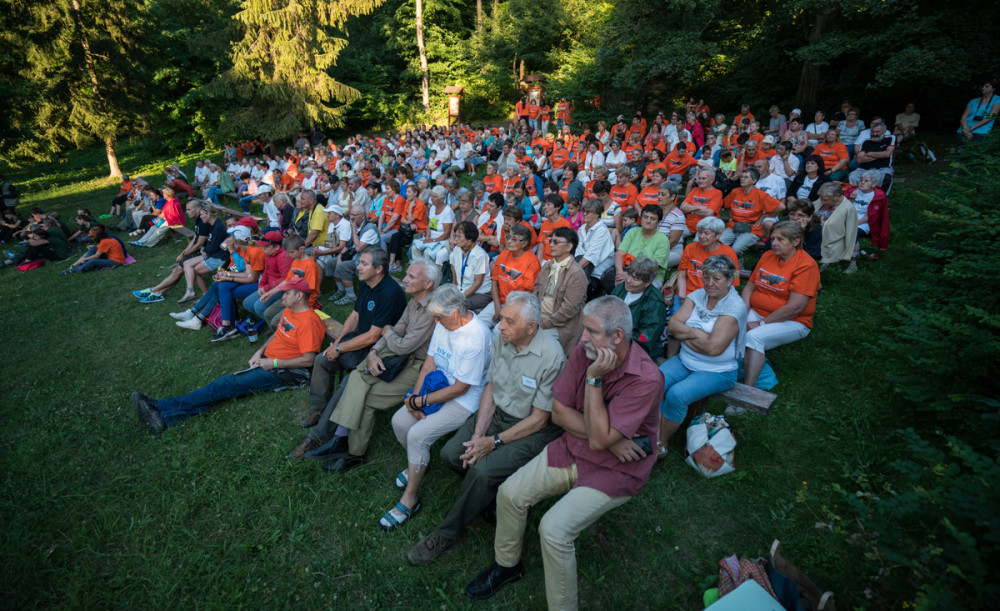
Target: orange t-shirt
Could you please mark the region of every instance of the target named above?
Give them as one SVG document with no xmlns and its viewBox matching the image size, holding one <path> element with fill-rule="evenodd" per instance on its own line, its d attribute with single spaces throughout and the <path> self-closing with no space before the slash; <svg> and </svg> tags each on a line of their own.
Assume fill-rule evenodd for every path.
<svg viewBox="0 0 1000 611">
<path fill-rule="evenodd" d="M 765 214 L 773 212 L 780 206 L 780 202 L 755 186 L 748 195 L 742 188 L 737 188 L 730 192 L 724 201 L 724 207 L 730 210 L 731 218 L 727 226 L 731 230 L 736 222 L 744 222 L 755 223 Z M 752 232 L 760 238 L 763 230 L 759 227 L 752 227 Z"/>
<path fill-rule="evenodd" d="M 125 195 L 131 191 L 132 185 L 132 181 L 123 181 L 120 186 L 120 191 L 119 195 Z"/>
<path fill-rule="evenodd" d="M 512 193 L 515 185 L 523 180 L 517 174 L 513 177 L 508 177 L 503 180 L 503 191 L 505 194 Z"/>
<path fill-rule="evenodd" d="M 486 176 L 482 179 L 487 193 L 502 192 L 504 191 L 504 178 L 498 174 L 494 174 L 492 175 Z"/>
<path fill-rule="evenodd" d="M 630 182 L 623 185 L 619 183 L 612 187 L 610 191 L 610 197 L 618 204 L 620 209 L 624 210 L 635 205 L 639 195 L 638 189 Z"/>
<path fill-rule="evenodd" d="M 687 294 L 704 287 L 702 276 L 702 266 L 708 257 L 716 255 L 724 255 L 733 261 L 734 265 L 739 269 L 739 262 L 735 251 L 729 246 L 720 243 L 718 248 L 713 252 L 706 251 L 699 241 L 696 240 L 684 248 L 681 260 L 677 269 L 686 272 L 686 286 Z M 733 286 L 739 286 L 740 279 L 739 274 L 735 274 Z"/>
<path fill-rule="evenodd" d="M 551 109 L 549 105 L 544 105 L 540 110 L 541 121 L 549 121 L 551 117 Z"/>
<path fill-rule="evenodd" d="M 670 173 L 669 169 L 664 161 L 659 163 L 646 165 L 643 175 L 644 179 L 651 180 L 653 172 L 657 169 L 664 169 L 668 170 L 668 174 Z"/>
<path fill-rule="evenodd" d="M 752 274 L 749 281 L 756 288 L 750 298 L 750 306 L 764 318 L 787 303 L 791 292 L 806 295 L 809 299 L 806 308 L 793 321 L 801 323 L 808 328 L 812 328 L 812 317 L 815 310 L 816 298 L 820 284 L 820 274 L 818 265 L 814 259 L 801 248 L 787 261 L 781 261 L 774 251 L 768 251 L 763 254 Z"/>
<path fill-rule="evenodd" d="M 246 263 L 246 267 L 253 271 L 262 272 L 264 269 L 265 256 L 261 247 L 253 245 L 243 248 L 238 247 L 237 252 L 243 259 Z M 231 264 L 230 271 L 239 271 Z"/>
<path fill-rule="evenodd" d="M 525 106 L 521 101 L 517 101 L 515 105 L 515 114 L 518 116 L 522 116 L 526 114 Z"/>
<path fill-rule="evenodd" d="M 752 164 L 759 159 L 763 159 L 767 157 L 763 152 L 758 149 L 756 149 L 753 155 L 749 155 L 745 149 L 742 153 L 744 166 L 746 168 L 751 167 Z"/>
<path fill-rule="evenodd" d="M 686 154 L 682 157 L 677 154 L 676 150 L 670 152 L 664 161 L 669 175 L 682 175 L 691 167 L 697 164 L 697 162 L 692 155 Z"/>
<path fill-rule="evenodd" d="M 492 272 L 492 278 L 498 285 L 498 291 L 501 304 L 505 303 L 507 296 L 514 291 L 526 291 L 531 293 L 534 289 L 534 285 L 540 271 L 540 264 L 536 255 L 530 252 L 525 252 L 516 260 L 510 251 L 505 250 L 497 256 Z"/>
<path fill-rule="evenodd" d="M 427 231 L 428 223 L 428 213 L 426 205 L 423 201 L 417 198 L 413 204 L 412 216 L 414 222 L 417 226 L 417 233 L 423 234 Z"/>
<path fill-rule="evenodd" d="M 573 228 L 567 219 L 561 218 L 556 222 L 552 222 L 547 218 L 542 223 L 539 237 L 539 241 L 543 246 L 543 260 L 551 260 L 550 241 L 553 231 L 557 228 L 562 227 Z"/>
<path fill-rule="evenodd" d="M 399 228 L 401 219 L 406 214 L 406 201 L 400 195 L 396 195 L 392 200 L 388 195 L 384 201 L 382 209 L 385 219 L 388 221 L 394 213 L 400 216 L 393 224 L 386 227 L 385 231 L 391 231 Z"/>
<path fill-rule="evenodd" d="M 528 113 L 529 119 L 537 119 L 540 113 L 540 109 L 539 105 L 533 102 L 529 102 L 527 109 L 528 109 Z"/>
<path fill-rule="evenodd" d="M 570 152 L 565 148 L 553 150 L 549 157 L 553 169 L 561 169 L 565 163 L 569 160 Z"/>
<path fill-rule="evenodd" d="M 307 257 L 302 260 L 293 260 L 284 280 L 286 282 L 290 282 L 294 277 L 299 277 L 305 280 L 311 288 L 308 303 L 310 307 L 314 307 L 320 293 L 323 273 L 313 258 Z"/>
<path fill-rule="evenodd" d="M 650 143 L 648 149 L 649 150 L 657 149 L 664 153 L 665 156 L 667 153 L 667 147 L 666 143 L 662 140 L 661 140 L 655 144 Z"/>
<path fill-rule="evenodd" d="M 287 359 L 298 358 L 307 353 L 318 353 L 325 337 L 325 327 L 319 316 L 311 309 L 297 314 L 287 307 L 282 313 L 273 337 L 263 353 L 266 359 Z"/>
<path fill-rule="evenodd" d="M 631 154 L 633 150 L 637 150 L 642 151 L 644 150 L 641 144 L 628 142 L 621 147 L 621 151 L 625 152 L 629 159 L 631 159 Z"/>
<path fill-rule="evenodd" d="M 649 185 L 639 192 L 635 202 L 640 210 L 647 205 L 659 203 L 658 196 L 659 198 L 659 186 Z"/>
<path fill-rule="evenodd" d="M 815 147 L 813 153 L 820 156 L 824 160 L 825 170 L 831 170 L 838 163 L 842 160 L 848 159 L 849 155 L 846 146 L 840 142 L 836 142 L 831 145 L 824 141 Z"/>
<path fill-rule="evenodd" d="M 722 192 L 714 188 L 704 190 L 696 186 L 691 191 L 682 203 L 690 205 L 696 205 L 705 206 L 713 210 L 717 217 L 722 208 L 723 204 Z M 686 215 L 686 225 L 689 231 L 693 233 L 697 233 L 697 224 L 703 217 L 692 213 Z"/>
<path fill-rule="evenodd" d="M 108 237 L 101 241 L 97 247 L 97 252 L 105 254 L 107 259 L 115 262 L 119 264 L 124 264 L 125 260 L 124 252 L 120 243 L 116 239 Z"/>
</svg>

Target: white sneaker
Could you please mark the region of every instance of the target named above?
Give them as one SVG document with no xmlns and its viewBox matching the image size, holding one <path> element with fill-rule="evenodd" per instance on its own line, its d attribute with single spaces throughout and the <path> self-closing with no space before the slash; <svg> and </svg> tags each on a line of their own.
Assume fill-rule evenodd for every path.
<svg viewBox="0 0 1000 611">
<path fill-rule="evenodd" d="M 190 309 L 179 312 L 171 312 L 169 315 L 174 319 L 180 321 L 188 321 L 195 317 L 195 315 Z"/>
<path fill-rule="evenodd" d="M 745 408 L 733 405 L 728 405 L 725 409 L 725 414 L 732 416 L 741 416 L 745 414 L 747 410 Z"/>
<path fill-rule="evenodd" d="M 186 329 L 194 330 L 196 331 L 201 329 L 203 325 L 202 321 L 198 318 L 192 315 L 191 319 L 183 321 L 179 321 L 175 323 L 177 326 Z"/>
</svg>

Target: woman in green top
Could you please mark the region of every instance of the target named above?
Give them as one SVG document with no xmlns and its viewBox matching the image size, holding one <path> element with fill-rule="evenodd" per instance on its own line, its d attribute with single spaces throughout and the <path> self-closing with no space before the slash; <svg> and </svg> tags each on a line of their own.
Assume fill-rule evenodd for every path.
<svg viewBox="0 0 1000 611">
<path fill-rule="evenodd" d="M 633 260 L 626 268 L 623 282 L 614 287 L 611 294 L 622 299 L 629 306 L 633 321 L 633 340 L 653 359 L 663 356 L 663 345 L 661 339 L 667 320 L 667 310 L 659 288 L 654 286 L 653 280 L 658 272 L 659 266 L 657 262 L 647 256 L 640 256 Z"/>
<path fill-rule="evenodd" d="M 625 269 L 633 259 L 642 256 L 649 257 L 661 268 L 655 273 L 652 280 L 657 289 L 662 285 L 665 271 L 668 267 L 671 244 L 668 237 L 657 229 L 663 217 L 663 210 L 658 204 L 648 204 L 642 208 L 640 216 L 641 230 L 631 230 L 625 236 L 615 254 L 615 264 L 602 277 L 602 283 L 606 292 L 610 293 L 613 287 L 625 281 Z"/>
</svg>

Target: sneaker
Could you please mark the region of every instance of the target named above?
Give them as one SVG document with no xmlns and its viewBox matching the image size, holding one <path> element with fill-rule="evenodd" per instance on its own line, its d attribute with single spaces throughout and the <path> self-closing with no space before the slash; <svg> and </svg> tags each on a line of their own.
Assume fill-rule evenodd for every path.
<svg viewBox="0 0 1000 611">
<path fill-rule="evenodd" d="M 152 294 L 151 288 L 144 288 L 146 289 L 137 290 L 132 292 L 133 296 L 139 299 L 142 299 Z"/>
<path fill-rule="evenodd" d="M 394 273 L 401 272 L 402 270 L 401 266 L 397 263 L 393 263 L 393 264 L 389 266 L 389 273 Z"/>
<path fill-rule="evenodd" d="M 197 331 L 201 329 L 203 325 L 202 319 L 192 315 L 191 319 L 179 321 L 175 323 L 178 327 Z"/>
<path fill-rule="evenodd" d="M 140 299 L 140 303 L 154 303 L 159 302 L 164 300 L 164 298 L 161 294 L 151 293 L 150 294 Z"/>
<path fill-rule="evenodd" d="M 347 296 L 345 292 L 345 296 L 338 299 L 334 301 L 334 304 L 340 306 L 348 305 L 356 301 L 356 296 Z"/>
<path fill-rule="evenodd" d="M 166 430 L 167 426 L 161 413 L 159 412 L 156 401 L 141 393 L 137 392 L 133 392 L 131 396 L 131 401 L 138 417 L 140 421 L 147 425 L 150 433 L 157 435 Z"/>
<path fill-rule="evenodd" d="M 7 258 L 10 259 L 14 258 L 15 254 L 13 251 L 9 250 L 5 250 L 3 251 Z"/>
<path fill-rule="evenodd" d="M 231 339 L 239 335 L 239 330 L 234 326 L 224 326 L 217 329 L 210 341 L 214 343 Z"/>
<path fill-rule="evenodd" d="M 180 321 L 188 321 L 195 317 L 195 315 L 189 308 L 180 312 L 171 312 L 169 315 L 174 319 Z"/>
<path fill-rule="evenodd" d="M 330 300 L 332 301 L 336 301 L 346 296 L 346 291 L 342 290 L 344 289 L 340 289 L 330 296 Z"/>
<path fill-rule="evenodd" d="M 728 405 L 725 409 L 725 414 L 732 416 L 741 416 L 745 414 L 747 410 L 743 407 L 732 405 Z"/>
</svg>

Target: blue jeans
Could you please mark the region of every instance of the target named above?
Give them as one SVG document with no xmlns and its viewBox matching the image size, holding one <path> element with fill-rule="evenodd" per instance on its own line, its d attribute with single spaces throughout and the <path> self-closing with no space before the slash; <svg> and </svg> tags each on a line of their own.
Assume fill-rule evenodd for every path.
<svg viewBox="0 0 1000 611">
<path fill-rule="evenodd" d="M 212 186 L 208 188 L 206 196 L 208 198 L 215 204 L 218 205 L 219 203 L 218 196 L 223 193 L 223 189 L 218 186 Z"/>
<path fill-rule="evenodd" d="M 737 378 L 737 369 L 722 373 L 692 371 L 683 365 L 679 356 L 675 356 L 659 367 L 665 378 L 665 396 L 661 404 L 660 412 L 663 417 L 673 422 L 683 422 L 690 404 L 716 393 L 727 390 L 735 385 Z"/>
<path fill-rule="evenodd" d="M 167 426 L 173 426 L 192 416 L 202 413 L 217 404 L 232 398 L 263 392 L 276 390 L 287 386 L 273 370 L 268 371 L 258 368 L 239 375 L 230 374 L 222 377 L 201 388 L 182 396 L 162 399 L 157 402 L 159 410 L 163 416 Z"/>
<path fill-rule="evenodd" d="M 246 196 L 239 199 L 238 203 L 241 209 L 245 212 L 249 212 L 249 203 L 257 199 L 257 196 Z"/>
<path fill-rule="evenodd" d="M 219 283 L 218 293 L 218 297 L 220 305 L 220 312 L 222 320 L 232 323 L 235 317 L 236 311 L 236 300 L 241 300 L 250 295 L 251 293 L 256 294 L 257 284 L 253 283 L 240 284 L 232 282 Z"/>
<path fill-rule="evenodd" d="M 246 297 L 242 303 L 247 312 L 253 314 L 258 318 L 263 319 L 266 308 L 275 302 L 281 299 L 283 291 L 277 293 L 265 302 L 261 302 L 259 294 L 255 291 Z"/>
<path fill-rule="evenodd" d="M 68 273 L 81 273 L 104 268 L 111 268 L 120 266 L 120 264 L 110 259 L 97 258 L 90 260 L 78 267 L 68 269 Z M 97 246 L 90 246 L 88 248 L 86 256 L 92 256 L 97 253 Z"/>
<path fill-rule="evenodd" d="M 219 301 L 219 285 L 224 283 L 214 282 L 203 295 L 195 304 L 191 309 L 197 315 L 204 320 L 208 318 L 215 306 Z M 231 282 L 226 284 L 236 284 Z"/>
</svg>

